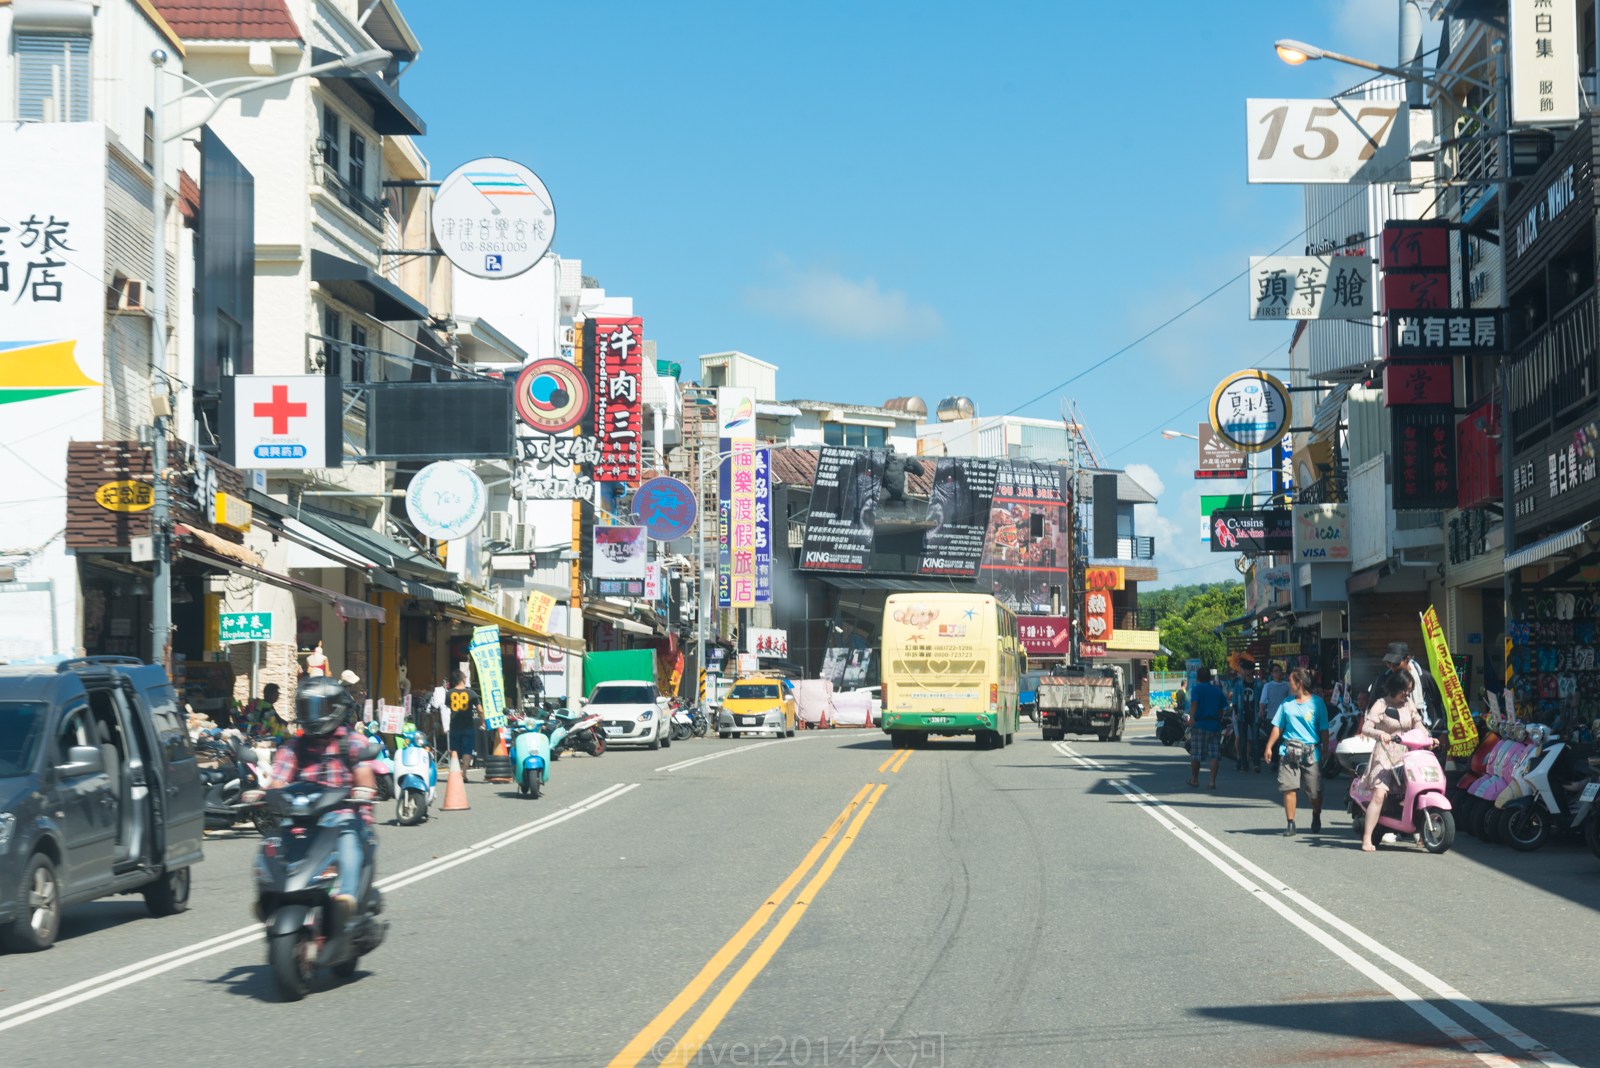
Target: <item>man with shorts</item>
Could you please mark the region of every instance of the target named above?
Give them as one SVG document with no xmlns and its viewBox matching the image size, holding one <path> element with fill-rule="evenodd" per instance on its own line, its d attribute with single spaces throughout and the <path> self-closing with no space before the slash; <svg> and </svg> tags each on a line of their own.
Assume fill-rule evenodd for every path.
<svg viewBox="0 0 1600 1068">
<path fill-rule="evenodd" d="M 1321 832 L 1320 814 L 1322 803 L 1321 758 L 1327 747 L 1329 726 L 1325 706 L 1312 693 L 1310 672 L 1303 668 L 1295 668 L 1289 675 L 1290 699 L 1280 703 L 1274 716 L 1265 759 L 1270 759 L 1275 746 L 1279 757 L 1278 780 L 1287 820 L 1286 836 L 1296 835 L 1295 823 L 1297 792 L 1303 786 L 1312 804 L 1312 833 Z"/>
<path fill-rule="evenodd" d="M 448 736 L 450 752 L 459 759 L 463 775 L 463 782 L 475 751 L 476 729 L 478 721 L 481 717 L 482 704 L 480 696 L 468 686 L 464 674 L 459 671 L 452 673 L 452 685 L 445 695 L 445 710 L 448 717 Z"/>
<path fill-rule="evenodd" d="M 1208 762 L 1210 774 L 1209 789 L 1215 789 L 1220 762 L 1220 739 L 1223 713 L 1228 706 L 1228 699 L 1224 691 L 1210 681 L 1212 672 L 1206 667 L 1200 667 L 1197 672 L 1197 682 L 1189 696 L 1189 714 L 1191 757 L 1191 774 L 1188 786 L 1199 787 L 1199 773 L 1202 762 Z"/>
</svg>

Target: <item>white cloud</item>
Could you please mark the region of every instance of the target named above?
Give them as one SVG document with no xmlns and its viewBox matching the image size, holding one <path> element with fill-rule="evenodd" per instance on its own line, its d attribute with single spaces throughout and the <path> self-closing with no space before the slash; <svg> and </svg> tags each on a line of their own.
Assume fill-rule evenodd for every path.
<svg viewBox="0 0 1600 1068">
<path fill-rule="evenodd" d="M 1152 466 L 1141 463 L 1130 463 L 1124 469 L 1127 473 L 1153 496 L 1159 499 L 1165 490 L 1165 484 Z"/>
<path fill-rule="evenodd" d="M 945 330 L 945 322 L 933 306 L 914 301 L 899 289 L 883 289 L 872 276 L 856 281 L 824 268 L 816 267 L 800 270 L 784 259 L 778 264 L 783 283 L 772 288 L 750 287 L 745 290 L 745 302 L 757 310 L 776 317 L 802 322 L 825 334 L 852 339 L 910 341 L 935 337 Z"/>
</svg>

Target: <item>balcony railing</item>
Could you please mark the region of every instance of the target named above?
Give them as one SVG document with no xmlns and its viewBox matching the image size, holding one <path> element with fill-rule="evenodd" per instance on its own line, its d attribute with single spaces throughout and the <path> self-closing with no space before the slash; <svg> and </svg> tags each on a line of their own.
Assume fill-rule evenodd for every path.
<svg viewBox="0 0 1600 1068">
<path fill-rule="evenodd" d="M 1117 559 L 1153 559 L 1155 555 L 1155 540 L 1153 536 L 1137 536 L 1129 538 L 1118 538 L 1118 552 Z"/>
<path fill-rule="evenodd" d="M 1154 609 L 1116 609 L 1113 614 L 1113 630 L 1156 630 L 1156 615 Z"/>
<path fill-rule="evenodd" d="M 1520 451 L 1556 429 L 1586 406 L 1593 406 L 1600 383 L 1600 367 L 1597 363 L 1596 298 L 1592 291 L 1558 316 L 1545 328 L 1516 349 L 1510 369 L 1509 411 L 1514 451 Z"/>
<path fill-rule="evenodd" d="M 1348 479 L 1342 476 L 1332 475 L 1325 475 L 1316 481 L 1300 488 L 1296 495 L 1296 504 L 1331 504 L 1344 503 L 1349 500 Z"/>
<path fill-rule="evenodd" d="M 386 203 L 373 200 L 341 178 L 332 167 L 325 165 L 319 168 L 323 186 L 331 192 L 336 200 L 357 215 L 360 219 L 381 232 L 385 229 L 385 214 L 388 209 Z"/>
</svg>

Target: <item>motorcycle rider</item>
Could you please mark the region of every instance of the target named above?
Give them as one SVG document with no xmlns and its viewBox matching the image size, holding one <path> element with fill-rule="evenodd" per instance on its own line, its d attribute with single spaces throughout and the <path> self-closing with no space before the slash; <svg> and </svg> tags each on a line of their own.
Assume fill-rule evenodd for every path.
<svg viewBox="0 0 1600 1068">
<path fill-rule="evenodd" d="M 281 789 L 299 780 L 339 788 L 351 787 L 350 802 L 354 808 L 342 811 L 345 819 L 339 835 L 339 889 L 332 897 L 334 930 L 341 928 L 355 909 L 364 863 L 376 850 L 371 807 L 377 796 L 375 774 L 366 757 L 372 742 L 348 726 L 354 704 L 345 687 L 336 680 L 324 677 L 307 677 L 296 692 L 297 735 L 277 749 L 268 789 Z"/>
<path fill-rule="evenodd" d="M 1375 852 L 1372 836 L 1388 793 L 1400 786 L 1395 771 L 1405 758 L 1406 748 L 1397 740 L 1403 732 L 1419 728 L 1426 729 L 1426 723 L 1411 699 L 1413 680 L 1405 671 L 1392 671 L 1384 678 L 1383 697 L 1371 705 L 1367 712 L 1361 733 L 1376 741 L 1363 781 L 1371 786 L 1372 796 L 1366 810 L 1361 849 L 1366 852 Z M 1440 741 L 1435 737 L 1433 744 L 1436 748 Z"/>
</svg>

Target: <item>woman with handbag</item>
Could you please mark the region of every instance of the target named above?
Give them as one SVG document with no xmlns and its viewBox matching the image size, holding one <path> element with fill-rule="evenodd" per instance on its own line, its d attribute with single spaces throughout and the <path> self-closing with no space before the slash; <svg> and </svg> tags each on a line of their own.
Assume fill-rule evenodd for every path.
<svg viewBox="0 0 1600 1068">
<path fill-rule="evenodd" d="M 1325 706 L 1311 694 L 1311 675 L 1305 668 L 1295 668 L 1289 675 L 1290 698 L 1280 704 L 1272 720 L 1272 729 L 1262 758 L 1270 761 L 1275 747 L 1279 755 L 1278 780 L 1287 820 L 1286 837 L 1295 835 L 1297 791 L 1303 786 L 1312 804 L 1312 832 L 1321 832 L 1320 814 L 1322 805 L 1321 757 L 1327 745 L 1329 728 Z"/>
<path fill-rule="evenodd" d="M 1366 807 L 1366 817 L 1361 850 L 1375 852 L 1372 836 L 1388 794 L 1399 786 L 1396 769 L 1400 767 L 1407 753 L 1406 747 L 1398 741 L 1400 734 L 1413 729 L 1427 729 L 1425 720 L 1414 704 L 1412 679 L 1405 672 L 1395 671 L 1380 680 L 1384 697 L 1370 704 L 1360 733 L 1376 741 L 1362 781 L 1372 790 L 1372 798 Z M 1434 747 L 1440 743 L 1434 738 Z"/>
</svg>

